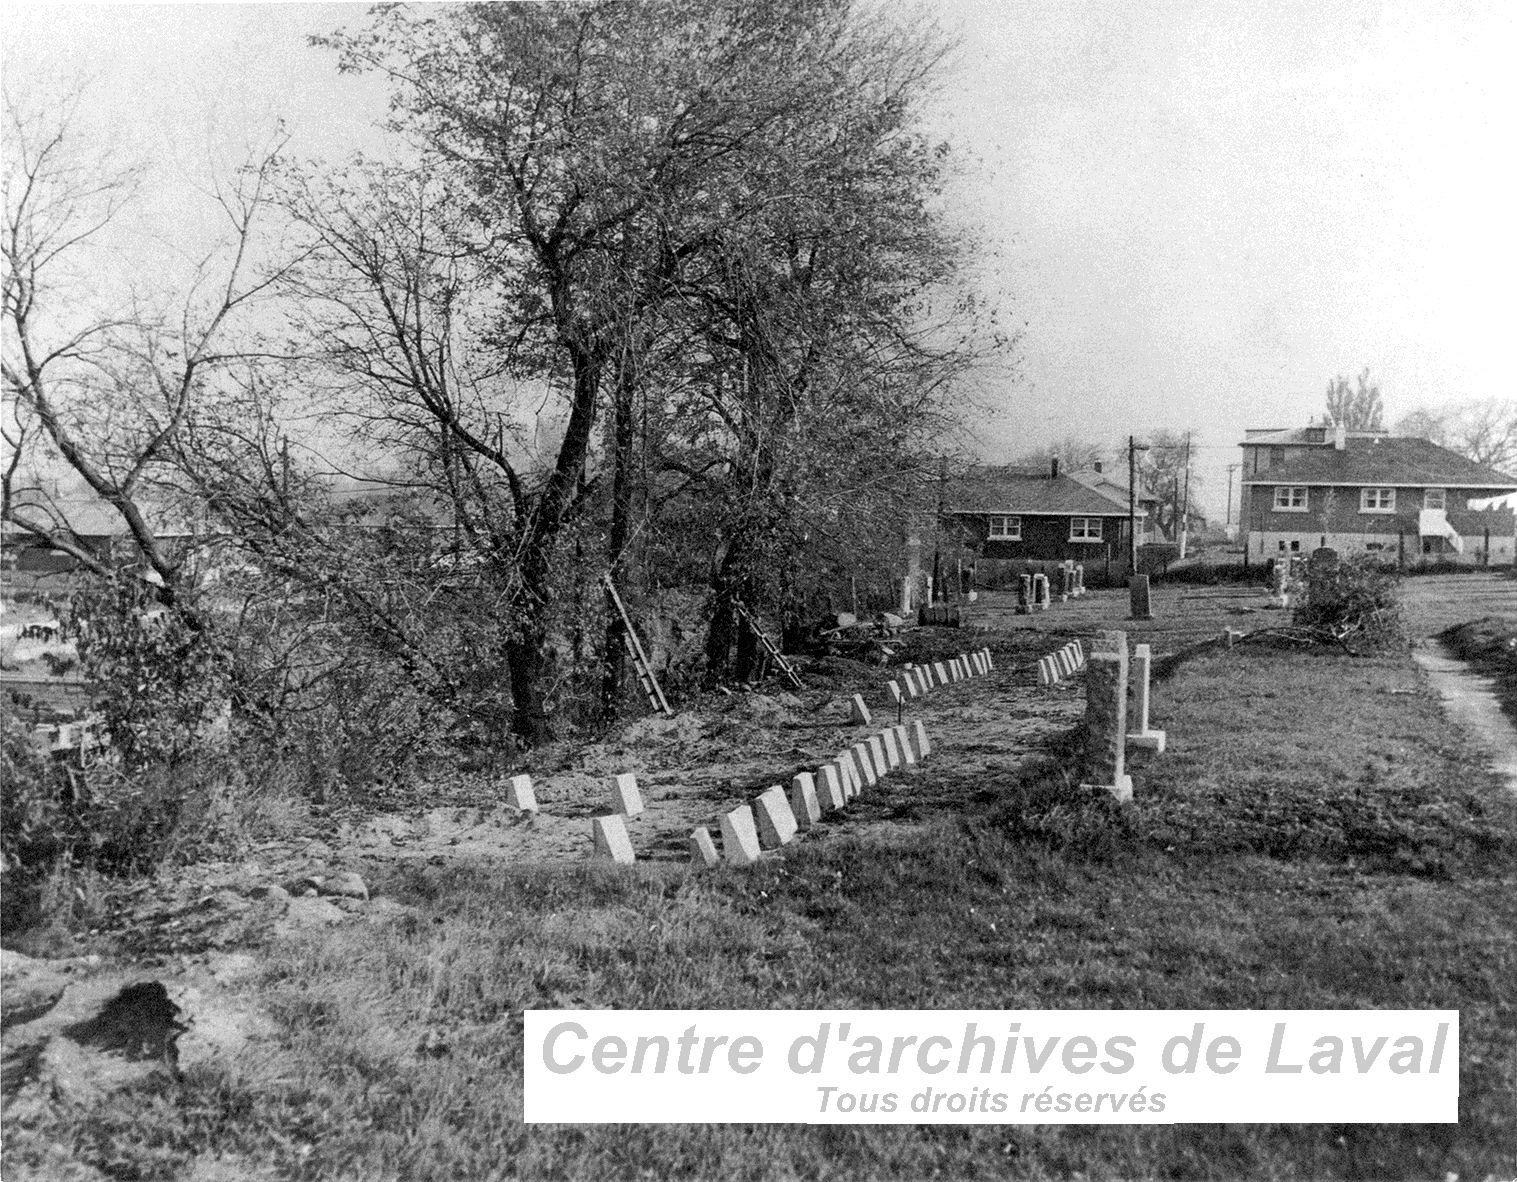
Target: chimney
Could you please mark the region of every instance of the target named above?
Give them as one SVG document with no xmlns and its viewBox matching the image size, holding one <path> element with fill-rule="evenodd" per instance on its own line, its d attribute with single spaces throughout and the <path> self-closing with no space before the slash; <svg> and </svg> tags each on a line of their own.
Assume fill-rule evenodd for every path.
<svg viewBox="0 0 1517 1182">
<path fill-rule="evenodd" d="M 1340 422 L 1335 424 L 1334 428 L 1333 443 L 1335 450 L 1344 450 L 1346 445 L 1346 429 L 1344 424 Z"/>
<path fill-rule="evenodd" d="M 1057 456 L 1051 458 L 1051 479 L 1057 479 L 1059 475 L 1059 460 Z"/>
</svg>

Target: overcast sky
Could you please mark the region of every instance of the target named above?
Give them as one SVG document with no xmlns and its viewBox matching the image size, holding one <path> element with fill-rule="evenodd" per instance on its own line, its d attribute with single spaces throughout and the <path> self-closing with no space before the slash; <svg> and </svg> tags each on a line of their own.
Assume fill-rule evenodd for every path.
<svg viewBox="0 0 1517 1182">
<path fill-rule="evenodd" d="M 1517 307 L 1511 292 L 1517 254 L 1511 160 L 1517 137 L 1517 5 L 1507 0 L 1332 0 L 1232 3 L 1209 0 L 939 0 L 939 21 L 960 36 L 936 118 L 969 160 L 955 194 L 976 220 L 1022 333 L 1020 380 L 1005 381 L 983 451 L 998 460 L 1068 434 L 1107 441 L 1160 428 L 1195 430 L 1206 505 L 1220 519 L 1236 443 L 1247 426 L 1297 426 L 1321 411 L 1327 380 L 1370 366 L 1393 419 L 1420 405 L 1515 394 L 1508 348 Z M 6 85 L 30 84 L 42 73 L 90 75 L 90 116 L 125 152 L 150 156 L 160 166 L 142 228 L 168 226 L 175 245 L 191 241 L 206 162 L 234 163 L 283 116 L 301 154 L 332 155 L 378 142 L 370 127 L 383 113 L 383 91 L 373 80 L 338 78 L 330 54 L 305 47 L 304 36 L 362 18 L 362 5 L 13 6 L 3 34 Z"/>
</svg>

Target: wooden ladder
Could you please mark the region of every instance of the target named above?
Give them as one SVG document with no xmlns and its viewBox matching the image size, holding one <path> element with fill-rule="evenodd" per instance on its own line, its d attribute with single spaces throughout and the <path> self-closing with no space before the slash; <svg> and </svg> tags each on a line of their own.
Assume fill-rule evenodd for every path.
<svg viewBox="0 0 1517 1182">
<path fill-rule="evenodd" d="M 803 689 L 803 684 L 792 664 L 788 661 L 761 627 L 743 602 L 735 597 L 731 600 L 734 608 L 740 618 L 753 632 L 764 651 L 795 689 Z"/>
<path fill-rule="evenodd" d="M 672 717 L 675 713 L 669 705 L 653 672 L 622 600 L 613 583 L 609 574 L 602 576 L 603 584 L 623 623 L 622 639 L 636 669 L 641 687 L 654 711 Z"/>
</svg>

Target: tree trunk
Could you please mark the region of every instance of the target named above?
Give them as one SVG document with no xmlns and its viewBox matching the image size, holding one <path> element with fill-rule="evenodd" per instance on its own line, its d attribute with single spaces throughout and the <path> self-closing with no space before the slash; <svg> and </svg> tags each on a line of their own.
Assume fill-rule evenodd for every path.
<svg viewBox="0 0 1517 1182">
<path fill-rule="evenodd" d="M 623 556 L 630 538 L 634 488 L 632 466 L 635 429 L 634 404 L 635 380 L 629 367 L 624 365 L 618 380 L 613 425 L 613 486 L 609 540 L 609 567 L 613 580 L 619 576 Z M 616 721 L 625 673 L 624 624 L 607 594 L 607 618 L 600 699 L 600 711 L 603 724 Z"/>
<path fill-rule="evenodd" d="M 511 732 L 524 746 L 535 747 L 551 741 L 552 733 L 542 689 L 547 664 L 542 641 L 544 637 L 540 630 L 524 630 L 506 642 L 505 648 L 508 661 L 512 695 Z"/>
</svg>

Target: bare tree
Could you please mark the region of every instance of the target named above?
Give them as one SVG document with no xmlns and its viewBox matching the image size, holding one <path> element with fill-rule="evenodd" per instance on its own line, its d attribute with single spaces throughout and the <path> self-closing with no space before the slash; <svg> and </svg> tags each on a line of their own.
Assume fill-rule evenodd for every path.
<svg viewBox="0 0 1517 1182">
<path fill-rule="evenodd" d="M 1491 398 L 1463 402 L 1437 408 L 1420 408 L 1398 422 L 1397 433 L 1425 438 L 1459 453 L 1474 462 L 1504 472 L 1517 470 L 1517 402 L 1508 399 Z"/>
<path fill-rule="evenodd" d="M 212 396 L 216 377 L 236 356 L 226 337 L 230 319 L 268 289 L 269 277 L 250 277 L 252 232 L 268 178 L 269 156 L 214 193 L 229 230 L 227 248 L 204 259 L 184 290 L 167 302 L 161 292 L 137 292 L 118 308 L 92 311 L 87 266 L 91 249 L 134 195 L 142 173 L 90 156 L 77 127 L 78 93 L 46 115 L 26 111 L 6 93 L 7 137 L 3 235 L 4 409 L 0 424 L 9 453 L 0 484 L 0 520 L 72 557 L 86 569 L 106 577 L 119 573 L 119 565 L 86 544 L 66 504 L 43 477 L 48 470 L 78 481 L 116 516 L 134 557 L 130 567 L 163 605 L 183 607 L 189 553 L 165 543 L 154 520 L 173 500 L 175 452 L 197 403 Z"/>
<path fill-rule="evenodd" d="M 1350 430 L 1380 430 L 1383 426 L 1384 407 L 1378 384 L 1370 381 L 1370 371 L 1367 367 L 1358 374 L 1353 386 L 1344 375 L 1338 375 L 1328 384 L 1326 396 L 1326 410 L 1331 421 Z"/>
</svg>

